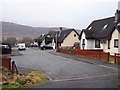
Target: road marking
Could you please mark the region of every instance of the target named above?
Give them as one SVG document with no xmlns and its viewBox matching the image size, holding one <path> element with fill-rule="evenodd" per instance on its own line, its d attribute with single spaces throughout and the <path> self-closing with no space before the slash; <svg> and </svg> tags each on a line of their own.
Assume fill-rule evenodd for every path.
<svg viewBox="0 0 120 90">
<path fill-rule="evenodd" d="M 118 69 L 113 67 L 103 66 L 105 65 L 98 65 L 101 67 L 113 69 L 118 71 Z"/>
<path fill-rule="evenodd" d="M 91 76 L 80 78 L 67 79 L 63 79 L 53 80 L 53 82 L 64 81 L 71 81 L 80 80 L 89 79 L 98 78 L 110 76 L 113 74 L 107 74 L 109 75 L 105 75 L 95 76 Z"/>
</svg>

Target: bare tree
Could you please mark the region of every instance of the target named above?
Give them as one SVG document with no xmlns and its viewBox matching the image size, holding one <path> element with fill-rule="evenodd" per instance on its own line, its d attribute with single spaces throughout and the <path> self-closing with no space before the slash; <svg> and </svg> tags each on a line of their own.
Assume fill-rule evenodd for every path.
<svg viewBox="0 0 120 90">
<path fill-rule="evenodd" d="M 5 43 L 12 45 L 15 45 L 17 43 L 17 39 L 14 37 L 7 37 L 7 39 L 3 39 L 2 42 Z"/>
</svg>

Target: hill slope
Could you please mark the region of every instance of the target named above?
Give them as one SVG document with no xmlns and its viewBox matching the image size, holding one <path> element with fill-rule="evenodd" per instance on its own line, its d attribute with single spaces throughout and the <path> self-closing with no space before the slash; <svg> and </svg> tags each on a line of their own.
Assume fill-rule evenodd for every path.
<svg viewBox="0 0 120 90">
<path fill-rule="evenodd" d="M 49 31 L 55 31 L 60 29 L 58 27 L 54 28 L 56 27 L 51 28 L 47 27 L 34 27 L 23 25 L 21 25 L 9 22 L 0 22 L 0 23 L 2 26 L 2 36 L 5 37 L 12 37 L 13 36 L 17 38 L 28 37 L 35 38 L 39 36 L 40 34 L 47 33 Z"/>
</svg>

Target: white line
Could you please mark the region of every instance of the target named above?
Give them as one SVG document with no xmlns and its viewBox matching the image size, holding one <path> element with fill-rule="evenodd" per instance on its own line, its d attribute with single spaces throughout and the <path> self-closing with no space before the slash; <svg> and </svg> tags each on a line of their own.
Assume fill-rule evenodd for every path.
<svg viewBox="0 0 120 90">
<path fill-rule="evenodd" d="M 103 65 L 98 65 L 101 67 L 108 68 L 116 70 L 119 70 L 117 68 L 105 66 Z"/>
<path fill-rule="evenodd" d="M 80 78 L 67 79 L 63 79 L 57 80 L 53 80 L 53 82 L 64 81 L 70 81 L 79 80 L 90 79 L 94 78 L 105 77 L 110 76 L 110 74 L 106 75 L 102 75 L 98 76 L 92 76 Z M 111 75 L 112 75 L 112 74 L 111 73 Z"/>
</svg>

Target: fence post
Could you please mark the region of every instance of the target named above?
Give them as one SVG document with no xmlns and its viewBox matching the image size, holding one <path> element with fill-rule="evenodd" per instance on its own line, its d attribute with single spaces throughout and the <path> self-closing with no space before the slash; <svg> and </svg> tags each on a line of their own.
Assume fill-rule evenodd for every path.
<svg viewBox="0 0 120 90">
<path fill-rule="evenodd" d="M 108 61 L 109 63 L 110 54 L 108 51 Z"/>
<path fill-rule="evenodd" d="M 15 64 L 15 61 L 12 61 L 12 74 L 13 72 L 14 74 L 15 70 L 18 75 L 18 71 L 17 68 Z"/>
<path fill-rule="evenodd" d="M 117 59 L 117 55 L 118 54 L 114 53 L 114 63 L 116 63 Z"/>
<path fill-rule="evenodd" d="M 9 69 L 11 72 L 11 58 L 9 58 Z"/>
</svg>

